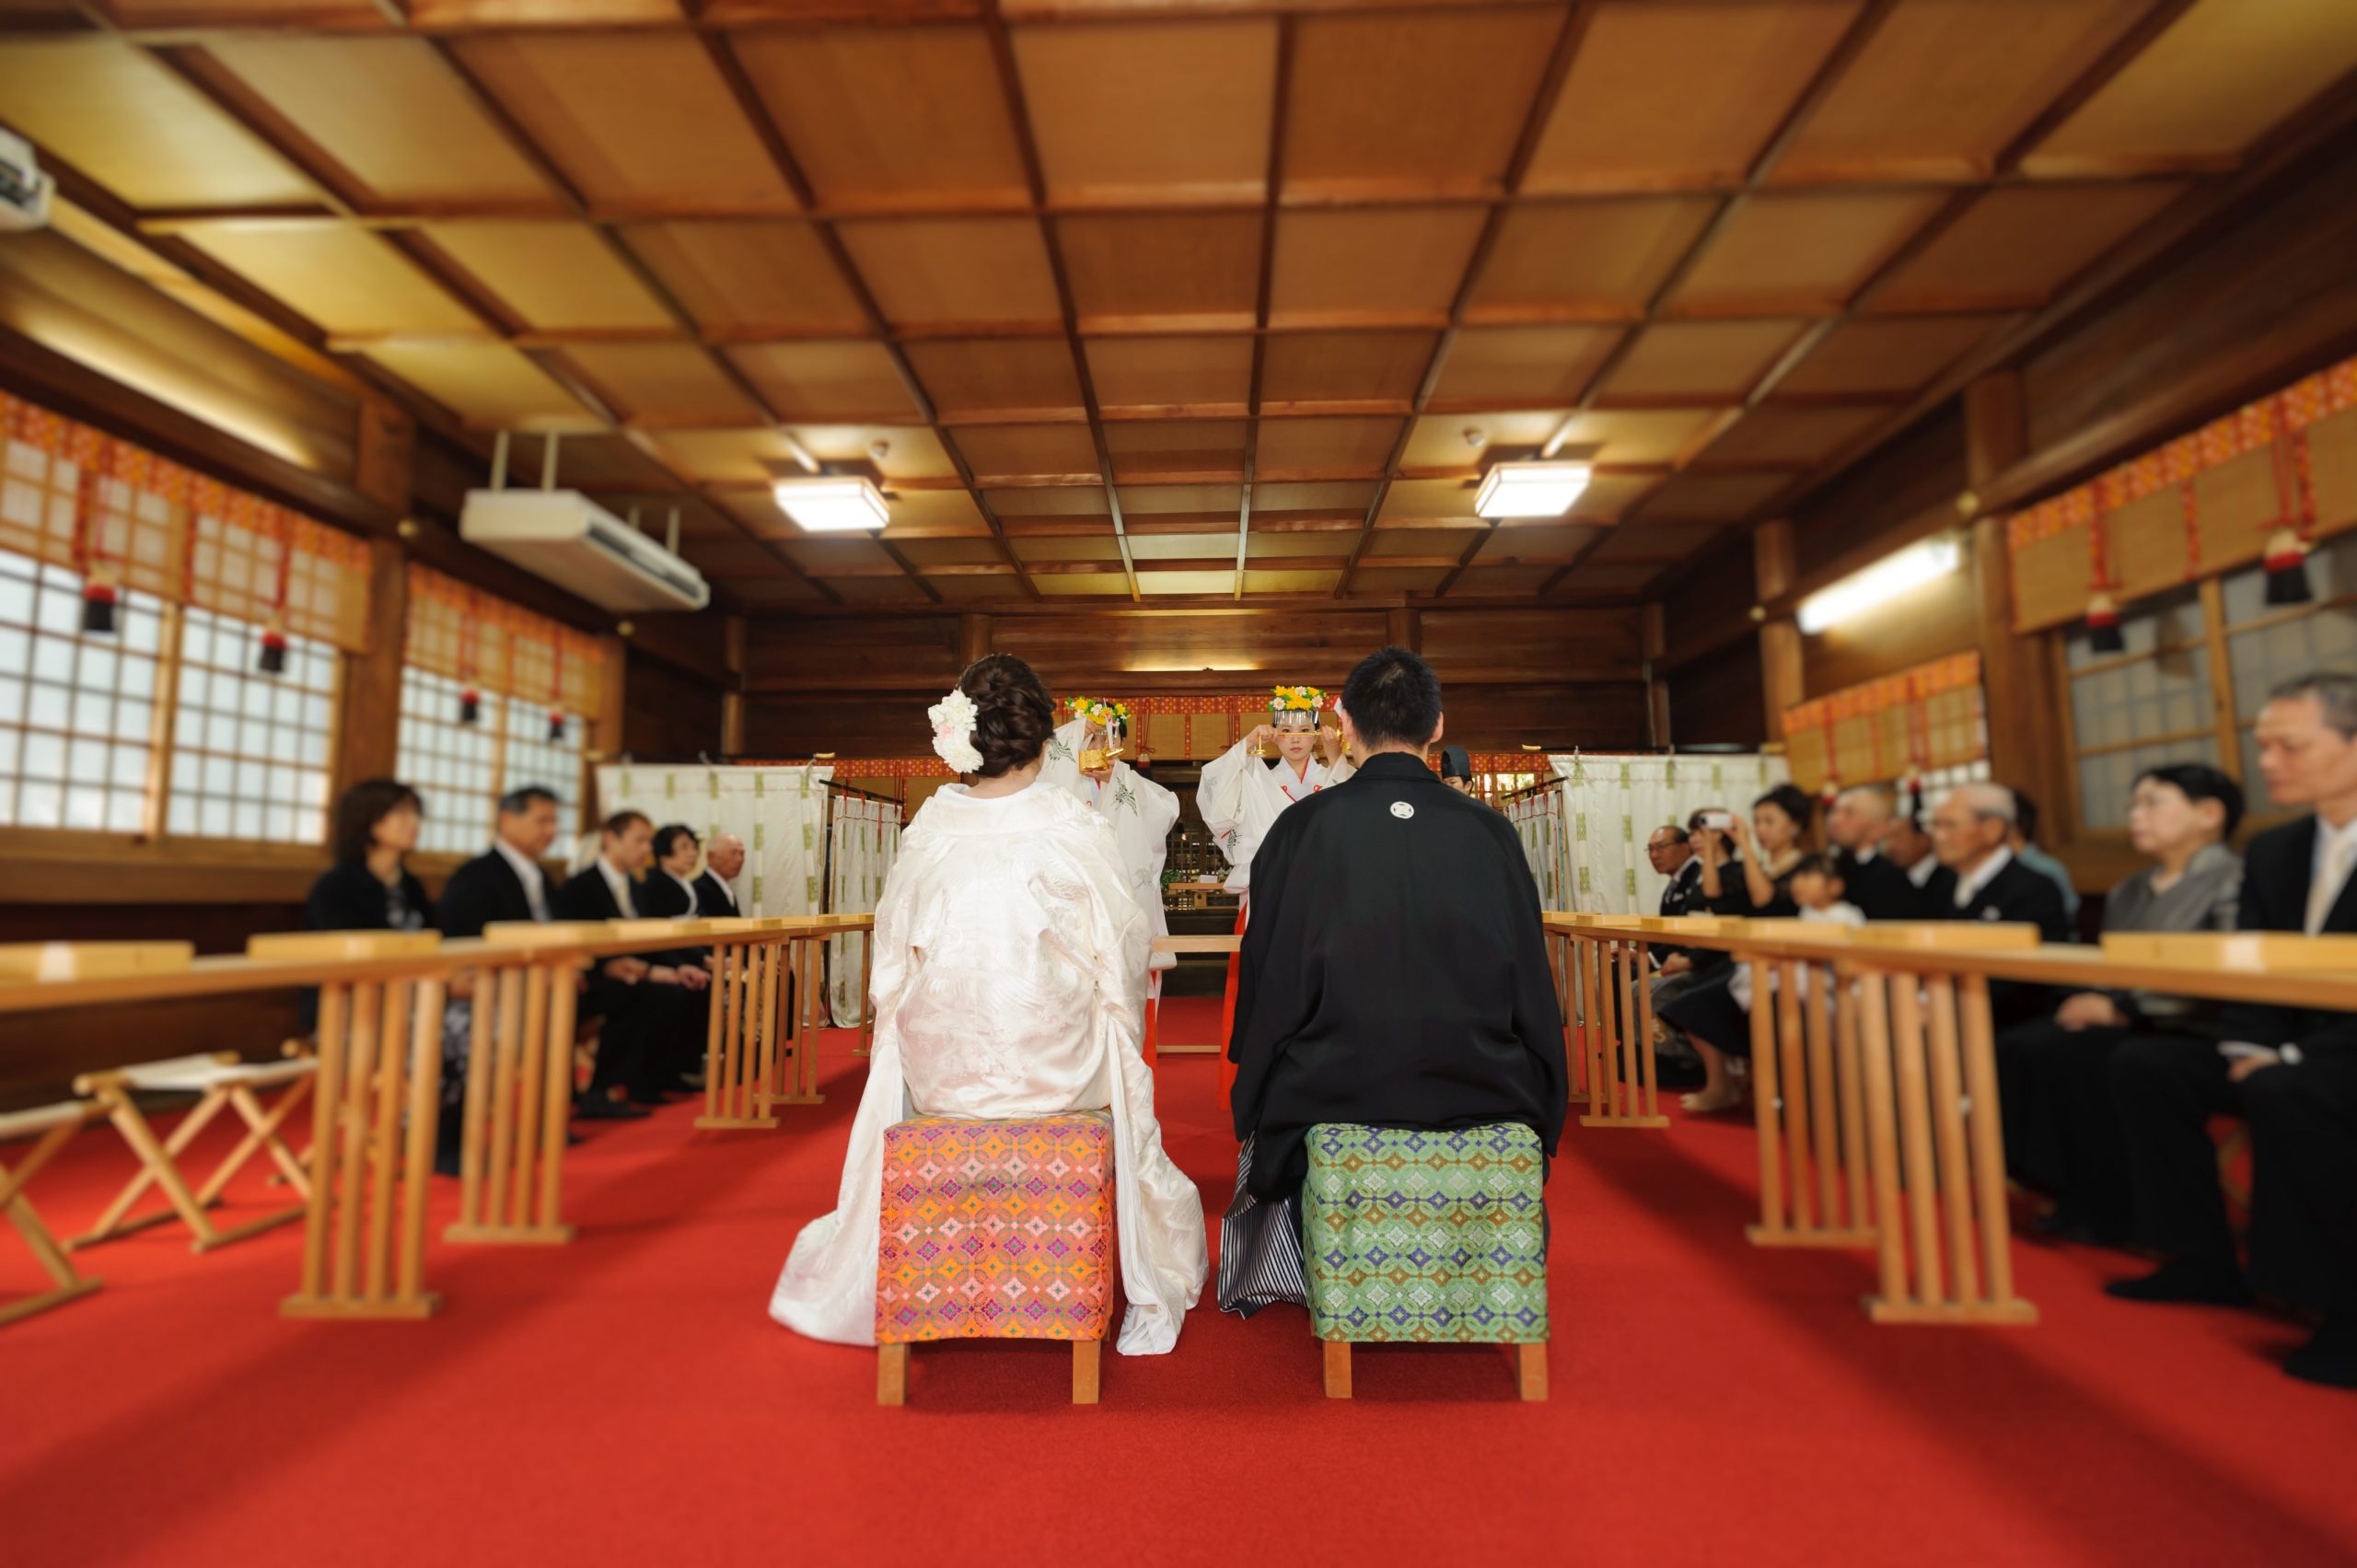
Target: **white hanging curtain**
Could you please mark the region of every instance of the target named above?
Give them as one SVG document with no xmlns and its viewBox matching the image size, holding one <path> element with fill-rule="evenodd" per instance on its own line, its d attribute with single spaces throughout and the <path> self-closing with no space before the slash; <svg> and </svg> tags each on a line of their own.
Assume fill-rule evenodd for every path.
<svg viewBox="0 0 2357 1568">
<path fill-rule="evenodd" d="M 732 887 L 740 912 L 752 917 L 813 913 L 821 911 L 822 835 L 830 767 L 806 765 L 795 769 L 691 765 L 605 765 L 596 771 L 599 803 L 606 814 L 634 808 L 659 826 L 684 822 L 707 841 L 718 832 L 736 835 L 747 845 L 746 864 Z"/>
<path fill-rule="evenodd" d="M 1502 808 L 1515 827 L 1545 910 L 1570 910 L 1570 865 L 1563 829 L 1563 784 L 1558 779 L 1504 802 Z"/>
<path fill-rule="evenodd" d="M 1553 755 L 1549 759 L 1563 787 L 1553 830 L 1562 847 L 1561 899 L 1547 907 L 1600 913 L 1647 914 L 1657 912 L 1664 879 L 1652 870 L 1643 845 L 1655 828 L 1666 824 L 1683 825 L 1692 811 L 1710 807 L 1747 814 L 1755 798 L 1790 777 L 1784 757 L 1766 754 L 1686 756 L 1589 754 Z"/>
<path fill-rule="evenodd" d="M 831 849 L 827 912 L 837 913 L 873 913 L 896 853 L 903 812 L 900 804 L 854 795 L 834 794 L 829 836 Z M 830 938 L 828 1001 L 835 1026 L 853 1028 L 864 1023 L 866 1001 L 861 982 L 871 933 L 856 933 Z"/>
</svg>

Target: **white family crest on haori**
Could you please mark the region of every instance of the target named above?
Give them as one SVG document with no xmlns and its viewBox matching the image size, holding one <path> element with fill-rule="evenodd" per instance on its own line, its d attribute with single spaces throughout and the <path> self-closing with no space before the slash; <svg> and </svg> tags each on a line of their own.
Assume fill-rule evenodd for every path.
<svg viewBox="0 0 2357 1568">
<path fill-rule="evenodd" d="M 979 772 L 984 761 L 973 742 L 978 711 L 972 700 L 960 690 L 954 689 L 938 703 L 930 706 L 926 714 L 933 731 L 933 749 L 945 763 L 960 775 Z"/>
<path fill-rule="evenodd" d="M 1070 793 L 1110 823 L 1129 886 L 1155 936 L 1168 933 L 1161 878 L 1167 853 L 1167 835 L 1180 810 L 1174 793 L 1139 773 L 1125 760 L 1114 760 L 1109 775 L 1101 783 L 1080 771 L 1078 758 L 1089 738 L 1087 721 L 1076 718 L 1057 728 L 1048 746 L 1039 782 Z M 1175 957 L 1160 953 L 1152 961 L 1157 991 L 1159 972 L 1175 965 Z"/>
<path fill-rule="evenodd" d="M 770 1305 L 773 1318 L 810 1337 L 853 1344 L 873 1344 L 884 1137 L 887 1128 L 918 1114 L 994 1121 L 1109 1109 L 1115 1144 L 1118 1249 L 1127 1312 L 1116 1344 L 1124 1354 L 1164 1353 L 1175 1347 L 1183 1314 L 1196 1303 L 1207 1274 L 1207 1243 L 1199 1194 L 1165 1152 L 1154 1107 L 1154 1080 L 1140 1053 L 1150 925 L 1127 883 L 1109 823 L 1069 792 L 1037 783 L 1013 795 L 978 800 L 964 785 L 946 785 L 927 800 L 905 830 L 877 912 L 872 991 L 877 1012 L 868 1079 L 853 1122 L 835 1211 L 814 1221 L 796 1238 Z"/>
</svg>

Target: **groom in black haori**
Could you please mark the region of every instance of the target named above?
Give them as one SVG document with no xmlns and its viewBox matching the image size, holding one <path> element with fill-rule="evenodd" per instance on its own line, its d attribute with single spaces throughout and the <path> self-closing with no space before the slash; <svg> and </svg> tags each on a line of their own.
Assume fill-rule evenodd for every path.
<svg viewBox="0 0 2357 1568">
<path fill-rule="evenodd" d="M 1248 1315 L 1274 1301 L 1306 1302 L 1299 1211 L 1308 1130 L 1325 1121 L 1438 1130 L 1508 1121 L 1532 1127 L 1551 1156 L 1565 1118 L 1569 1086 L 1563 1028 L 1545 946 L 1539 900 L 1521 845 L 1507 818 L 1445 784 L 1424 760 L 1444 728 L 1439 681 L 1416 654 L 1389 646 L 1362 661 L 1345 685 L 1337 714 L 1359 772 L 1278 816 L 1250 864 L 1254 913 L 1244 937 L 1231 1057 L 1238 1066 L 1230 1103 L 1241 1150 L 1236 1198 L 1224 1219 L 1219 1305 Z"/>
</svg>

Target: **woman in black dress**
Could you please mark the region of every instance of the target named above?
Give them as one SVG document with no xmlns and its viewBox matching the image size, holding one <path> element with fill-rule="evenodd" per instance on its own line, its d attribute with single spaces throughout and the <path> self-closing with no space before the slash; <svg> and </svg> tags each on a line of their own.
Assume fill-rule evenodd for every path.
<svg viewBox="0 0 2357 1568">
<path fill-rule="evenodd" d="M 307 928 L 323 931 L 418 931 L 432 925 L 433 908 L 421 882 L 404 867 L 405 855 L 416 845 L 424 811 L 420 796 L 410 786 L 388 778 L 354 784 L 337 802 L 332 846 L 337 862 L 314 883 L 307 902 Z"/>
<path fill-rule="evenodd" d="M 1798 912 L 1788 889 L 1793 872 L 1803 858 L 1816 803 L 1798 787 L 1785 783 L 1755 800 L 1749 830 L 1736 818 L 1725 830 L 1707 830 L 1698 835 L 1702 892 L 1712 912 L 1732 917 L 1790 918 Z M 1662 1002 L 1659 1016 L 1686 1035 L 1702 1059 L 1706 1079 L 1701 1089 L 1683 1097 L 1680 1104 L 1689 1111 L 1709 1112 L 1739 1107 L 1742 1097 L 1727 1072 L 1726 1058 L 1749 1055 L 1749 1018 L 1727 989 L 1734 969 L 1730 966 L 1716 976 Z M 1740 859 L 1731 864 L 1730 840 Z"/>
</svg>

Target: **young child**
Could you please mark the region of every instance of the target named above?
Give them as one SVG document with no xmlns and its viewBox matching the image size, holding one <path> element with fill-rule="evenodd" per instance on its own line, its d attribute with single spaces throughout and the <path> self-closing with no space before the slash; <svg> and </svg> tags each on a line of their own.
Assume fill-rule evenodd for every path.
<svg viewBox="0 0 2357 1568">
<path fill-rule="evenodd" d="M 1845 886 L 1835 862 L 1825 854 L 1814 854 L 1805 856 L 1791 873 L 1789 890 L 1798 909 L 1798 918 L 1805 923 L 1819 923 L 1855 927 L 1866 923 L 1859 907 L 1842 900 Z M 1729 982 L 1730 993 L 1747 1015 L 1753 1005 L 1750 965 L 1737 964 Z M 1806 994 L 1807 967 L 1801 970 L 1803 997 Z"/>
</svg>

